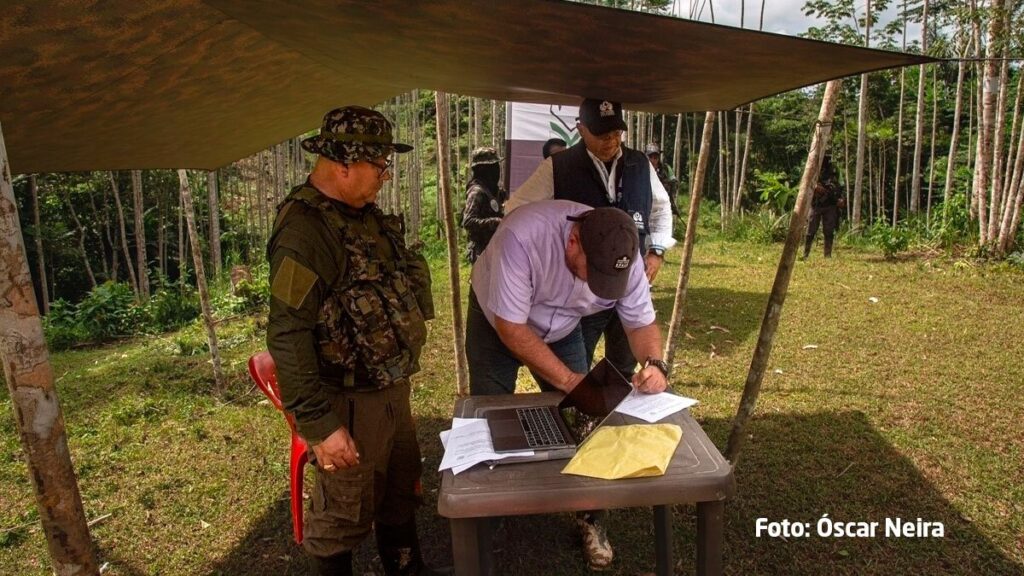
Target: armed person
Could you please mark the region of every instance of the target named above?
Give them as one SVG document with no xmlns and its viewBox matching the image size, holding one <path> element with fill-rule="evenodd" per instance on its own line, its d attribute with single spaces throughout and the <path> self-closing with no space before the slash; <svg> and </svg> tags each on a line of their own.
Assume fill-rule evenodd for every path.
<svg viewBox="0 0 1024 576">
<path fill-rule="evenodd" d="M 836 179 L 836 174 L 831 162 L 831 157 L 826 155 L 822 163 L 819 180 L 814 189 L 811 202 L 812 206 L 802 259 L 807 260 L 820 224 L 823 229 L 824 241 L 824 258 L 831 258 L 835 232 L 838 227 L 841 211 L 846 207 L 846 201 L 842 189 Z"/>
<path fill-rule="evenodd" d="M 499 188 L 500 170 L 500 159 L 495 148 L 483 147 L 474 150 L 471 156 L 471 178 L 467 186 L 467 197 L 461 226 L 466 230 L 468 239 L 467 252 L 467 260 L 472 264 L 486 248 L 503 217 L 502 205 L 505 199 L 504 192 Z"/>
<path fill-rule="evenodd" d="M 320 575 L 352 575 L 352 550 L 374 530 L 386 575 L 429 574 L 421 558 L 415 526 L 416 485 L 421 473 L 421 459 L 410 407 L 410 376 L 417 371 L 420 352 L 426 336 L 425 320 L 433 317 L 429 272 L 425 260 L 405 247 L 401 218 L 384 215 L 375 204 L 380 187 L 390 178 L 392 154 L 411 151 L 411 146 L 392 142 L 392 124 L 377 111 L 351 105 L 327 113 L 319 134 L 301 142 L 304 149 L 320 156 L 305 183 L 292 189 L 280 206 L 268 247 L 272 291 L 267 342 L 276 364 L 283 405 L 295 418 L 298 431 L 311 447 L 317 477 L 305 521 L 303 545 Z"/>
<path fill-rule="evenodd" d="M 646 147 L 645 152 L 660 181 L 667 192 L 673 216 L 678 216 L 679 213 L 676 204 L 676 198 L 679 182 L 671 166 L 662 162 L 662 152 L 659 146 L 655 143 L 649 143 Z"/>
</svg>

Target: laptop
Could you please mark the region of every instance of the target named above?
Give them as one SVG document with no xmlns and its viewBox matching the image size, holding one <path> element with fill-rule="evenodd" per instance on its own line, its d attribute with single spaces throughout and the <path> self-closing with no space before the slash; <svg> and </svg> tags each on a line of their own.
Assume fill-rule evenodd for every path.
<svg viewBox="0 0 1024 576">
<path fill-rule="evenodd" d="M 549 405 L 526 406 L 488 410 L 482 415 L 486 419 L 490 430 L 494 451 L 498 453 L 528 451 L 534 451 L 533 456 L 518 456 L 500 460 L 495 463 L 510 463 L 573 458 L 578 446 L 586 437 L 574 433 L 562 414 L 562 409 L 575 408 L 582 414 L 601 421 L 586 432 L 587 437 L 602 424 L 618 405 L 632 391 L 632 386 L 607 359 L 602 359 L 584 378 L 557 406 Z"/>
</svg>

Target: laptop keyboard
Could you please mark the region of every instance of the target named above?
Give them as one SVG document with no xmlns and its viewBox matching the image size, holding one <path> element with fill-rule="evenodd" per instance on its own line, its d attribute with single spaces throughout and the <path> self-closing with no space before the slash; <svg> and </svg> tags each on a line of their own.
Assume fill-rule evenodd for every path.
<svg viewBox="0 0 1024 576">
<path fill-rule="evenodd" d="M 517 413 L 530 448 L 541 448 L 554 446 L 565 445 L 566 441 L 550 411 L 544 407 L 517 408 Z"/>
</svg>

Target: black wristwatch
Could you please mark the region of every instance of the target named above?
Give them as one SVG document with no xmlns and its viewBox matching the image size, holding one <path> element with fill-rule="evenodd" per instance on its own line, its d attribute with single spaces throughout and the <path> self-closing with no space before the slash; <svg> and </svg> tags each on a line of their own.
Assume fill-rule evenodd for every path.
<svg viewBox="0 0 1024 576">
<path fill-rule="evenodd" d="M 670 378 L 669 377 L 670 371 L 670 367 L 664 360 L 651 357 L 647 357 L 644 367 L 653 366 L 657 368 L 662 372 L 666 379 Z"/>
</svg>

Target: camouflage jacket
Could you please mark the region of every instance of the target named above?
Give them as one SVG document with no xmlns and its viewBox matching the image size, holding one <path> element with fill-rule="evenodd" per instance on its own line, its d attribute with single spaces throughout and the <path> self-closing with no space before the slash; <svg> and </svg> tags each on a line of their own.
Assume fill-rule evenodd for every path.
<svg viewBox="0 0 1024 576">
<path fill-rule="evenodd" d="M 418 370 L 418 357 L 426 335 L 424 320 L 434 317 L 429 274 L 424 258 L 405 247 L 400 217 L 386 216 L 373 204 L 357 210 L 325 196 L 308 184 L 295 188 L 281 204 L 268 247 L 271 270 L 271 301 L 267 344 L 277 366 L 278 380 L 285 408 L 295 415 L 300 434 L 310 442 L 320 441 L 343 424 L 330 409 L 329 398 L 333 389 L 349 387 L 368 389 L 384 387 L 407 378 Z"/>
</svg>

